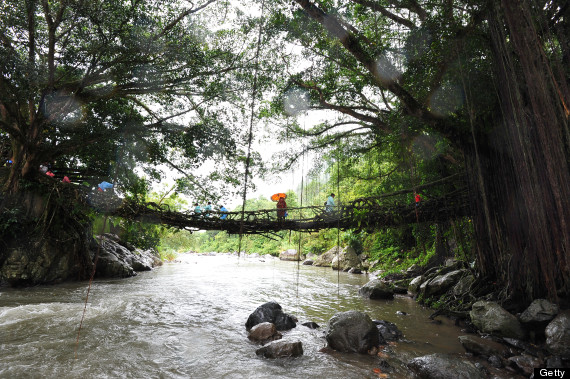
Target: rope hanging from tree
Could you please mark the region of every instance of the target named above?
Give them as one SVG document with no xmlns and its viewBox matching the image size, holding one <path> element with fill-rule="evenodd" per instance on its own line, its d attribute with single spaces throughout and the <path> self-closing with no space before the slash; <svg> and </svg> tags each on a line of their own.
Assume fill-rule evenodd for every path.
<svg viewBox="0 0 570 379">
<path fill-rule="evenodd" d="M 258 79 L 259 57 L 261 38 L 262 37 L 264 8 L 265 0 L 263 0 L 261 6 L 261 15 L 257 39 L 257 43 L 254 61 L 254 79 L 252 89 L 252 96 L 250 114 L 250 119 L 248 137 L 248 143 L 245 167 L 245 174 L 241 214 L 239 239 L 238 248 L 238 260 L 241 253 L 245 209 L 249 172 L 251 156 L 251 148 L 253 136 L 253 128 L 255 113 L 255 100 L 258 89 Z"/>
</svg>

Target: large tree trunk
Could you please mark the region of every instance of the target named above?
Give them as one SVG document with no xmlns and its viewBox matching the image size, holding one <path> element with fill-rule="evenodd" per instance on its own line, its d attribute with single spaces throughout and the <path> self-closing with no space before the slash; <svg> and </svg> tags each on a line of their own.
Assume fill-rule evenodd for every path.
<svg viewBox="0 0 570 379">
<path fill-rule="evenodd" d="M 570 248 L 570 184 L 567 101 L 563 96 L 552 72 L 543 48 L 543 44 L 534 28 L 531 11 L 526 1 L 514 0 L 501 0 L 489 14 L 493 51 L 501 109 L 501 118 L 495 122 L 493 135 L 487 135 L 485 140 L 475 137 L 475 149 L 471 154 L 469 163 L 476 192 L 475 228 L 478 239 L 478 259 L 484 274 L 498 281 L 512 300 L 526 302 L 539 297 L 547 297 L 554 301 L 562 301 L 561 295 L 567 296 L 570 288 L 569 258 Z"/>
<path fill-rule="evenodd" d="M 20 180 L 32 177 L 39 170 L 39 160 L 36 154 L 25 146 L 24 144 L 18 143 L 15 139 L 12 142 L 12 152 L 11 159 L 13 162 L 10 168 L 10 171 L 2 189 L 5 192 L 9 194 L 15 194 L 19 193 Z"/>
</svg>

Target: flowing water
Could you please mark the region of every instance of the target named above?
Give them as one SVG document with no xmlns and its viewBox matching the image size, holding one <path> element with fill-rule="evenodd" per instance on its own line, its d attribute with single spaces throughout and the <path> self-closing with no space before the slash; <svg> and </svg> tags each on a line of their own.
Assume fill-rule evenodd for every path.
<svg viewBox="0 0 570 379">
<path fill-rule="evenodd" d="M 411 377 L 404 364 L 411 358 L 436 352 L 459 353 L 464 351 L 456 338 L 462 332 L 445 318 L 440 325 L 429 320 L 430 311 L 419 306 L 411 299 L 403 296 L 390 300 L 369 300 L 358 297 L 358 289 L 370 279 L 366 275 L 340 274 L 328 268 L 305 266 L 273 259 L 248 258 L 233 256 L 202 256 L 183 254 L 178 263 L 168 263 L 150 272 L 144 272 L 133 278 L 93 281 L 78 342 L 77 337 L 87 291 L 87 283 L 76 283 L 20 289 L 0 289 L 0 378 L 377 378 L 385 373 L 391 378 Z M 376 356 L 320 351 L 327 345 L 323 335 L 328 321 L 337 311 L 361 310 L 373 318 L 395 323 L 404 335 L 404 340 L 388 345 Z M 297 358 L 266 359 L 256 356 L 255 350 L 259 347 L 248 341 L 245 323 L 249 315 L 260 305 L 268 301 L 277 301 L 286 313 L 296 316 L 299 321 L 297 328 L 284 333 L 284 339 L 302 341 L 304 355 Z M 322 326 L 315 330 L 299 325 L 310 320 Z M 383 360 L 391 366 L 387 369 Z"/>
</svg>

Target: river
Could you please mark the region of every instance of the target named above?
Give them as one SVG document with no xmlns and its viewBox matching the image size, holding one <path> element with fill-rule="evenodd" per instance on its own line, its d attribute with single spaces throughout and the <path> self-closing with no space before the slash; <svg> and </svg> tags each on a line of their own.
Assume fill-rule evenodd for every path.
<svg viewBox="0 0 570 379">
<path fill-rule="evenodd" d="M 132 278 L 116 280 L 101 280 L 93 282 L 78 343 L 77 335 L 85 304 L 88 283 L 70 283 L 21 289 L 4 288 L 0 290 L 0 378 L 344 378 L 378 378 L 379 369 L 390 378 L 406 378 L 411 376 L 404 365 L 410 358 L 435 352 L 460 353 L 464 351 L 457 338 L 462 332 L 449 320 L 442 318 L 440 325 L 428 319 L 431 311 L 418 306 L 411 298 L 403 296 L 390 300 L 369 300 L 358 297 L 358 289 L 370 279 L 365 275 L 338 273 L 328 268 L 305 266 L 273 259 L 248 258 L 233 256 L 203 256 L 183 254 L 177 263 L 170 263 Z M 378 356 L 320 352 L 325 345 L 324 330 L 328 321 L 335 313 L 349 310 L 363 311 L 373 318 L 394 322 L 404 334 L 404 340 L 386 346 Z M 255 356 L 256 347 L 247 338 L 245 323 L 249 315 L 260 305 L 268 301 L 277 301 L 286 313 L 296 316 L 300 322 L 296 328 L 284 333 L 284 338 L 303 342 L 304 356 L 297 358 L 267 359 Z M 299 324 L 312 320 L 323 327 L 313 330 Z M 381 360 L 386 360 L 391 368 L 381 367 Z"/>
</svg>

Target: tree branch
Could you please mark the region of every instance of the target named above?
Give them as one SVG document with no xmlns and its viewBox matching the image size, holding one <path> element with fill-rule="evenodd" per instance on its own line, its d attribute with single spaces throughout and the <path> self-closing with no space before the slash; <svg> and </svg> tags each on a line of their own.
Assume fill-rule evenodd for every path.
<svg viewBox="0 0 570 379">
<path fill-rule="evenodd" d="M 416 28 L 416 25 L 411 21 L 403 18 L 393 13 L 389 12 L 386 8 L 381 6 L 377 3 L 367 0 L 350 0 L 353 2 L 361 5 L 368 8 L 376 11 L 395 22 L 402 25 L 412 29 Z"/>
</svg>

